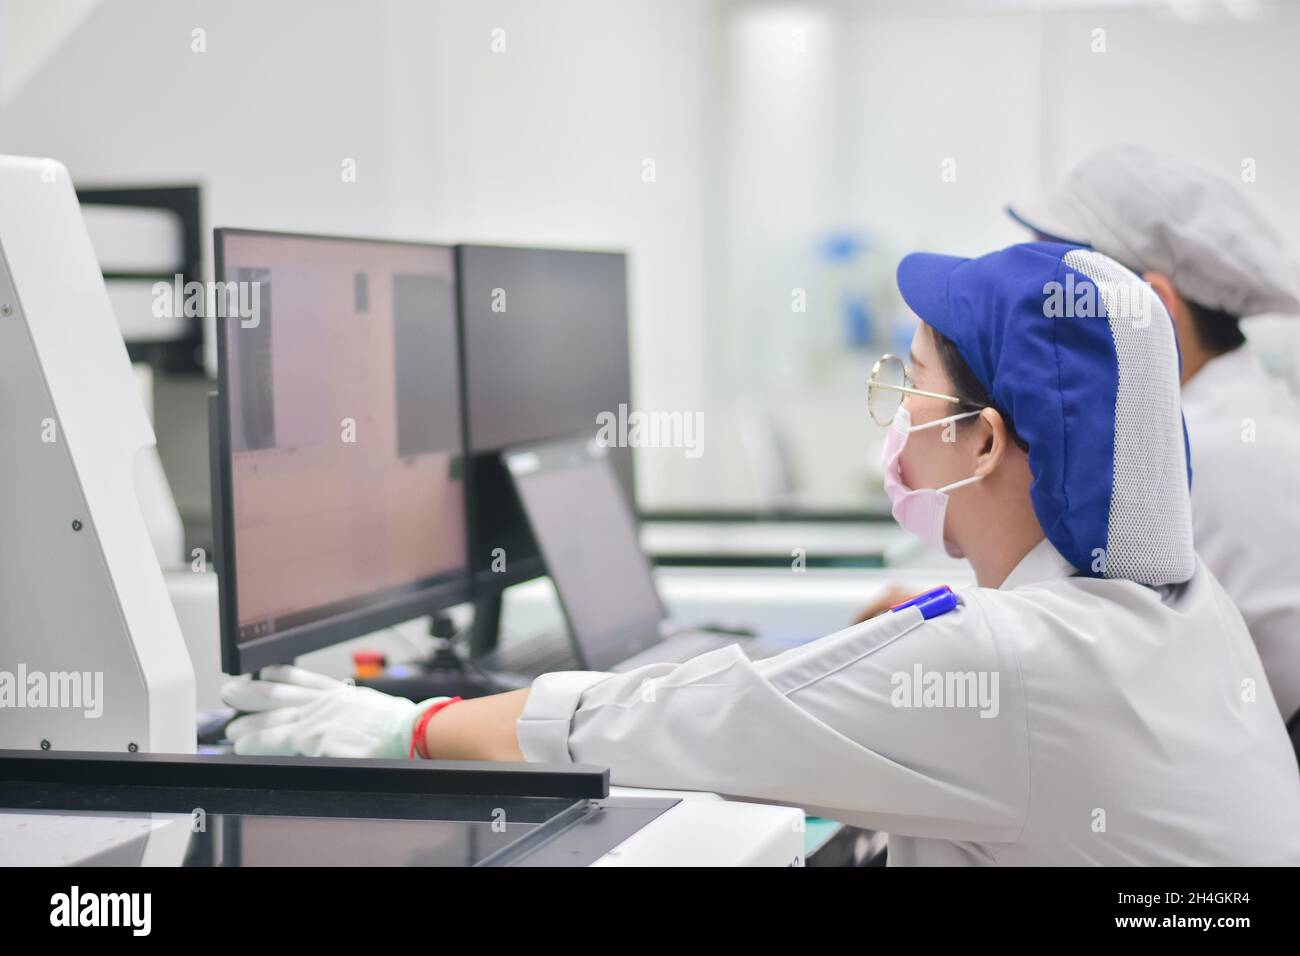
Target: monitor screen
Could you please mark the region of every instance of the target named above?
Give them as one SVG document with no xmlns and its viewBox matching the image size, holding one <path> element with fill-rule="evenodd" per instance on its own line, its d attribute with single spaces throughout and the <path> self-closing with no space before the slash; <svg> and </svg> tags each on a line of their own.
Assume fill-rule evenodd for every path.
<svg viewBox="0 0 1300 956">
<path fill-rule="evenodd" d="M 494 451 L 529 442 L 595 430 L 600 412 L 618 413 L 619 404 L 630 401 L 626 261 L 620 253 L 476 246 L 460 246 L 459 252 L 470 452 Z"/>
<path fill-rule="evenodd" d="M 522 447 L 505 455 L 506 464 L 518 491 L 569 623 L 584 668 L 607 670 L 660 641 L 665 611 L 656 590 L 651 564 L 641 549 L 635 518 L 621 492 L 605 450 L 591 440 L 555 442 Z"/>
<path fill-rule="evenodd" d="M 215 442 L 220 502 L 218 535 L 226 670 L 233 673 L 278 661 L 467 599 L 468 579 L 453 252 L 431 245 L 217 230 L 216 241 L 220 381 Z"/>
</svg>

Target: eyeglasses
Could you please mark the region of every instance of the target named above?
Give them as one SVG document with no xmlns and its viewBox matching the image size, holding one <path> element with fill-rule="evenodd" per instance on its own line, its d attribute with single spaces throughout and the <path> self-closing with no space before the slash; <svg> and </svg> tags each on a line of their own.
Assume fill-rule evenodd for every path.
<svg viewBox="0 0 1300 956">
<path fill-rule="evenodd" d="M 915 389 L 905 364 L 901 358 L 892 354 L 885 354 L 874 364 L 868 384 L 868 409 L 874 421 L 883 426 L 890 425 L 905 395 L 915 395 L 943 400 L 960 406 L 970 404 L 961 398 Z"/>
</svg>

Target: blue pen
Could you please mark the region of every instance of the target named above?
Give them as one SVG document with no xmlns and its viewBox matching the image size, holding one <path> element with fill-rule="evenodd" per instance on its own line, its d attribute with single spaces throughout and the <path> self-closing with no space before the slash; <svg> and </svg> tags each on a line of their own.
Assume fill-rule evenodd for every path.
<svg viewBox="0 0 1300 956">
<path fill-rule="evenodd" d="M 914 597 L 891 608 L 891 612 L 897 612 L 916 605 L 922 613 L 923 619 L 927 620 L 953 610 L 959 602 L 949 585 L 941 585 Z"/>
</svg>

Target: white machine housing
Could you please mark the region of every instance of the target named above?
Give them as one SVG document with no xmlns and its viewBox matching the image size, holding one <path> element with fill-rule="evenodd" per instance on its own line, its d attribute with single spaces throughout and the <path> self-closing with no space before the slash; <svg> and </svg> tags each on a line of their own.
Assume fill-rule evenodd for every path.
<svg viewBox="0 0 1300 956">
<path fill-rule="evenodd" d="M 805 867 L 806 818 L 803 809 L 781 805 L 748 803 L 726 800 L 716 793 L 611 787 L 610 796 L 678 797 L 682 801 L 591 864 L 597 867 L 670 867 L 693 866 L 724 867 Z"/>
<path fill-rule="evenodd" d="M 67 169 L 54 160 L 0 157 L 0 530 L 0 748 L 193 753 L 195 749 L 195 683 L 192 667 L 132 481 L 136 455 L 155 441 Z M 48 691 L 43 703 L 37 692 L 42 682 Z"/>
</svg>

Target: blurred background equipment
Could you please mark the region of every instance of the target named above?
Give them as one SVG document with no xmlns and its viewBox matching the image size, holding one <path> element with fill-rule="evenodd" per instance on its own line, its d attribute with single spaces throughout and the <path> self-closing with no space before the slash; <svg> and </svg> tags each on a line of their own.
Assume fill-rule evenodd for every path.
<svg viewBox="0 0 1300 956">
<path fill-rule="evenodd" d="M 145 187 L 79 187 L 76 192 L 114 313 L 135 371 L 146 410 L 157 431 L 156 394 L 161 390 L 171 412 L 169 381 L 204 381 L 202 312 L 184 313 L 184 288 L 202 279 L 201 190 L 197 185 Z M 135 461 L 140 499 L 160 563 L 167 572 L 189 564 L 184 518 L 178 508 L 168 474 L 180 485 L 188 473 L 183 452 L 171 441 L 141 450 Z M 207 545 L 208 513 L 205 506 L 198 516 L 198 545 Z"/>
</svg>

